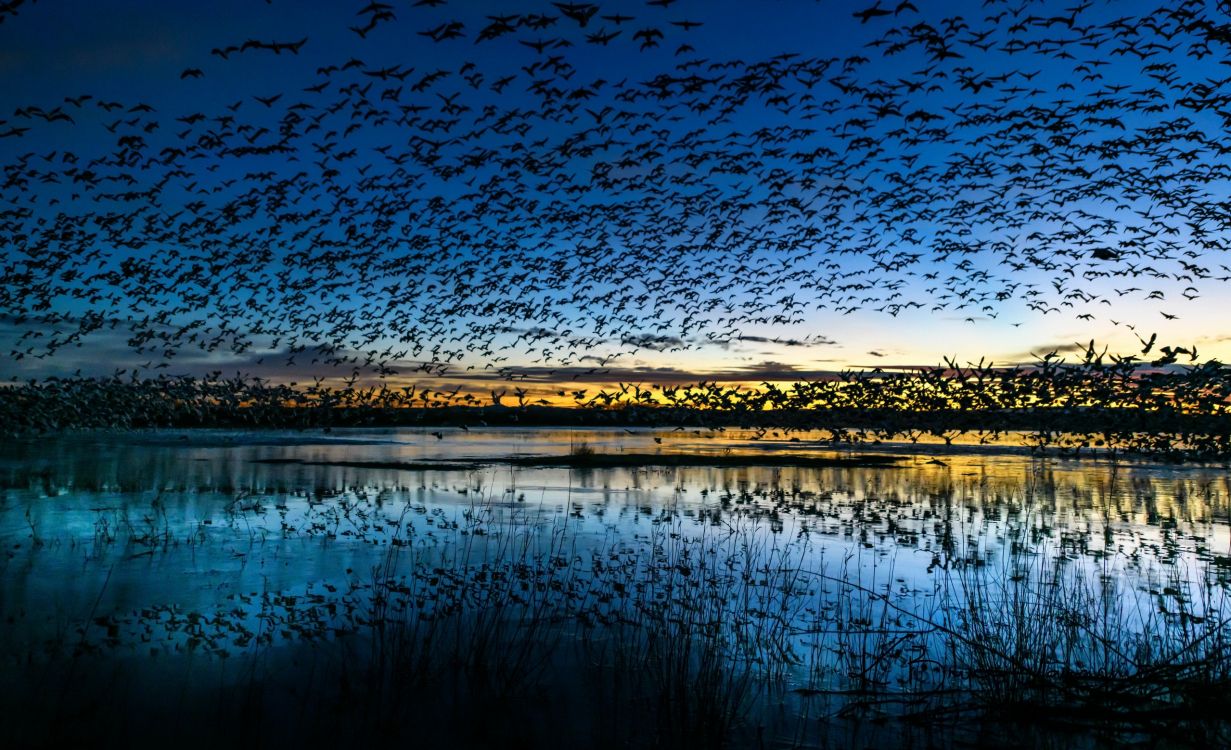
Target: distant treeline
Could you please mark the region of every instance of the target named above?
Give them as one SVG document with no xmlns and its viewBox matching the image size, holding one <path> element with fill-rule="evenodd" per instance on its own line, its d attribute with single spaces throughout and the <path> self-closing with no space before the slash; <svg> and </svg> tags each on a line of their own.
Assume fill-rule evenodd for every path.
<svg viewBox="0 0 1231 750">
<path fill-rule="evenodd" d="M 1223 460 L 1231 456 L 1231 369 L 1215 361 L 1180 366 L 1172 356 L 1152 363 L 1095 353 L 1092 344 L 1081 361 L 1069 364 L 1053 354 L 1028 367 L 1002 368 L 981 363 L 963 366 L 947 359 L 942 366 L 911 371 L 851 370 L 832 379 L 753 387 L 703 382 L 686 386 L 621 385 L 618 389 L 594 392 L 570 391 L 575 406 L 563 407 L 530 400 L 525 389 L 513 388 L 516 405 L 504 405 L 505 391 L 486 399 L 469 393 L 433 391 L 414 386 L 295 386 L 242 377 L 50 378 L 0 389 L 0 424 L 8 435 L 94 427 L 171 427 L 314 428 L 331 426 L 494 425 L 550 426 L 735 427 L 791 432 L 820 430 L 823 439 L 847 444 L 883 440 L 976 440 L 994 443 L 1008 431 L 1025 433 L 1028 446 L 1078 453 L 1091 448 L 1175 459 Z"/>
</svg>

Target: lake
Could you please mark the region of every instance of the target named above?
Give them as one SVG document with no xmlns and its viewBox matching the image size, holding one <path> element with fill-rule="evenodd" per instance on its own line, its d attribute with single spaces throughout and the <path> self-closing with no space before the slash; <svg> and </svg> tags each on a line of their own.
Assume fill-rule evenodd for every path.
<svg viewBox="0 0 1231 750">
<path fill-rule="evenodd" d="M 279 431 L 174 430 L 84 433 L 6 441 L 0 451 L 0 632 L 5 746 L 104 740 L 138 745 L 181 739 L 179 735 L 255 742 L 408 739 L 458 746 L 955 746 L 986 741 L 1033 746 L 1112 746 L 1125 741 L 1229 741 L 1228 724 L 1216 713 L 1191 710 L 1190 694 L 1227 684 L 1230 480 L 1225 467 L 1034 456 L 1014 446 L 876 444 L 854 453 L 810 439 L 732 431 L 470 428 Z M 592 454 L 725 456 L 723 466 L 567 467 L 507 464 L 508 458 Z M 834 460 L 832 465 L 771 465 L 791 455 Z M 841 462 L 870 454 L 894 458 L 881 466 Z M 1166 727 L 1140 717 L 1166 713 Z"/>
</svg>

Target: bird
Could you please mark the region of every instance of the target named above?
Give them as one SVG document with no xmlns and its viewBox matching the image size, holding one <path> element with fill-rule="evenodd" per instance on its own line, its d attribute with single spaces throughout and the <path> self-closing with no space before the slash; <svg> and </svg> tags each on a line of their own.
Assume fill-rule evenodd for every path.
<svg viewBox="0 0 1231 750">
<path fill-rule="evenodd" d="M 865 23 L 874 18 L 888 16 L 894 12 L 881 7 L 879 2 L 871 6 L 851 14 L 859 19 L 861 23 Z"/>
</svg>

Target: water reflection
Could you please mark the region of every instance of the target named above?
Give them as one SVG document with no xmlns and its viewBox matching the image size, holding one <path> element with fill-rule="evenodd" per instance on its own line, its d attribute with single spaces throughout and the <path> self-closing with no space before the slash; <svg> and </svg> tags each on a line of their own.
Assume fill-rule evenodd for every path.
<svg viewBox="0 0 1231 750">
<path fill-rule="evenodd" d="M 559 565 L 557 601 L 585 601 L 582 619 L 608 617 L 620 622 L 623 582 L 608 572 L 688 578 L 703 554 L 717 578 L 737 569 L 757 599 L 746 610 L 773 617 L 783 648 L 800 655 L 780 677 L 797 691 L 793 711 L 807 713 L 797 701 L 868 671 L 843 656 L 820 664 L 822 623 L 867 621 L 878 592 L 902 611 L 941 612 L 953 577 L 973 565 L 1004 572 L 1003 583 L 1063 565 L 1065 579 L 1115 594 L 1144 612 L 1178 601 L 1187 617 L 1208 618 L 1226 601 L 1209 599 L 1231 573 L 1227 474 L 1222 469 L 1033 458 L 1027 453 L 957 448 L 934 454 L 906 452 L 899 467 L 657 467 L 581 470 L 486 465 L 460 472 L 331 466 L 329 462 L 451 460 L 563 454 L 583 443 L 600 452 L 704 451 L 736 455 L 767 450 L 752 434 L 476 429 L 437 436 L 417 430 L 360 430 L 325 433 L 162 432 L 76 435 L 6 444 L 0 469 L 0 628 L 8 662 L 69 646 L 137 654 L 179 654 L 198 649 L 221 658 L 249 652 L 276 619 L 287 643 L 352 630 L 375 595 L 430 613 L 496 573 L 538 580 Z M 900 664 L 877 679 L 921 679 Z M 812 581 L 766 584 L 785 569 Z M 466 571 L 444 594 L 439 571 Z M 831 456 L 834 450 L 800 443 L 789 449 Z M 409 569 L 390 564 L 404 550 L 411 555 Z M 269 459 L 302 459 L 314 465 L 256 462 Z M 404 593 L 428 585 L 435 599 Z M 554 635 L 593 639 L 586 630 Z M 677 580 L 674 597 L 693 589 Z"/>
</svg>

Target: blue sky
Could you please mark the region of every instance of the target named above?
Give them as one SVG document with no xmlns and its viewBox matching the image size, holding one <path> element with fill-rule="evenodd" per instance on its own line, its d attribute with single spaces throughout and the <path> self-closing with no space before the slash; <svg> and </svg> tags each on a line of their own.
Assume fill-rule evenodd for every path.
<svg viewBox="0 0 1231 750">
<path fill-rule="evenodd" d="M 199 199 L 213 209 L 279 179 L 296 180 L 300 203 L 238 217 L 217 234 L 222 251 L 199 240 L 98 245 L 102 255 L 85 270 L 96 287 L 127 258 L 147 264 L 165 291 L 125 287 L 92 301 L 68 280 L 47 301 L 58 322 L 22 320 L 35 310 L 14 261 L 45 226 L 110 207 L 77 184 L 36 179 L 7 185 L 4 198 L 30 211 L 1 234 L 8 292 L 0 338 L 29 354 L 0 374 L 24 377 L 165 363 L 170 373 L 237 369 L 287 380 L 327 371 L 287 346 L 329 339 L 331 313 L 355 325 L 328 342 L 346 351 L 387 350 L 412 365 L 458 352 L 449 376 L 464 380 L 499 367 L 521 367 L 545 380 L 809 375 L 850 367 L 931 365 L 945 356 L 1012 362 L 1093 339 L 1130 354 L 1148 334 L 1227 358 L 1225 281 L 1218 281 L 1219 219 L 1209 217 L 1227 191 L 1217 172 L 1188 195 L 1182 154 L 1188 147 L 1219 169 L 1226 156 L 1175 131 L 1150 145 L 1116 146 L 1116 139 L 1172 126 L 1181 117 L 1216 141 L 1225 121 L 1216 108 L 1184 105 L 1201 82 L 1221 93 L 1225 53 L 1193 54 L 1192 36 L 1152 37 L 1141 19 L 1176 4 L 1133 2 L 921 2 L 862 23 L 853 12 L 898 4 L 819 2 L 602 2 L 584 28 L 549 2 L 388 3 L 392 18 L 361 37 L 348 28 L 366 20 L 361 2 L 128 2 L 29 4 L 0 24 L 0 90 L 14 111 L 0 112 L 0 128 L 30 128 L 0 141 L 0 163 L 41 177 L 65 168 L 65 151 L 84 161 L 114 153 L 122 132 L 141 138 L 134 191 L 173 171 L 141 213 L 185 222 Z M 669 99 L 621 98 L 659 75 L 727 78 L 701 91 L 724 96 L 751 65 L 787 69 L 798 59 L 827 60 L 822 77 L 750 96 L 724 120 L 677 81 Z M 444 162 L 475 156 L 451 178 L 425 171 L 388 184 L 389 214 L 373 221 L 376 203 L 346 204 L 348 196 L 380 194 L 363 180 L 397 173 L 387 156 L 468 128 L 473 138 L 437 148 Z M 265 145 L 294 117 L 294 151 L 223 156 L 202 141 L 227 114 Z M 212 346 L 185 345 L 168 358 L 127 345 L 133 321 L 162 312 L 162 331 L 208 331 Z M 66 330 L 91 312 L 118 324 L 46 357 L 25 333 Z M 500 158 L 537 148 L 559 161 L 547 171 L 582 187 L 562 198 L 547 177 L 510 177 Z M 416 125 L 369 122 L 349 87 L 370 86 L 363 98 L 424 109 Z M 846 190 L 839 214 L 765 216 L 775 174 L 790 177 L 775 197 L 828 206 Z M 326 270 L 295 236 L 304 212 L 341 208 L 309 234 L 338 244 Z M 929 24 L 963 56 L 937 60 L 926 44 L 887 53 L 916 24 Z M 567 92 L 593 87 L 570 117 L 543 114 L 536 79 Z M 531 14 L 557 20 L 476 44 L 475 37 L 497 17 Z M 484 185 L 514 186 L 513 207 L 482 215 L 466 211 Z M 927 133 L 911 113 L 964 119 L 960 137 Z M 251 50 L 210 54 L 249 40 L 305 43 L 298 54 Z M 1045 119 L 1054 110 L 1079 129 L 1051 153 Z M 1153 194 L 1115 180 L 1124 166 L 1160 177 Z M 800 165 L 798 153 L 828 148 L 840 173 Z M 234 267 L 184 274 L 194 262 L 218 252 L 239 259 Z M 692 175 L 680 160 L 697 141 L 719 144 Z M 744 196 L 751 202 L 736 214 L 688 210 Z M 570 218 L 569 205 L 586 206 L 628 227 Z M 529 125 L 524 134 L 481 129 L 508 114 Z M 865 218 L 897 198 L 903 203 L 901 222 Z M 1193 215 L 1215 230 L 1204 248 L 1190 243 Z M 461 21 L 463 37 L 434 43 L 423 34 Z M 660 46 L 642 51 L 632 35 L 644 29 L 663 30 Z M 1002 151 L 1032 137 L 1043 149 L 1027 160 Z M 631 134 L 612 121 L 623 110 L 651 129 Z M 1227 22 L 1214 3 L 1188 3 L 1204 19 Z M 538 330 L 557 337 L 548 353 L 527 344 Z M 69 113 L 73 123 L 31 117 L 28 108 Z M 520 42 L 561 40 L 573 45 L 541 53 Z M 901 269 L 876 265 L 900 252 L 919 256 Z M 854 82 L 865 92 L 893 89 L 893 101 L 844 92 Z M 1102 39 L 1084 47 L 1067 17 Z M 1209 278 L 1185 279 L 1183 262 L 1209 268 Z M 282 280 L 281 284 L 245 282 L 235 269 Z M 985 111 L 997 117 L 984 133 L 969 123 Z M 882 307 L 896 298 L 920 304 L 893 314 Z M 586 43 L 586 36 L 621 31 L 608 45 Z M 946 254 L 953 243 L 972 243 L 977 252 Z M 768 288 L 755 280 L 758 269 L 780 279 Z M 1089 255 L 1099 246 L 1118 254 L 1111 262 Z M 314 113 L 324 125 L 314 133 L 301 132 Z M 976 216 L 965 236 L 953 217 Z M 446 287 L 465 302 L 452 314 Z M 867 143 L 853 142 L 851 129 L 867 129 Z M 616 182 L 604 188 L 593 176 L 600 171 Z M 641 162 L 613 168 L 628 153 Z M 725 169 L 722 151 L 742 170 Z"/>
</svg>

